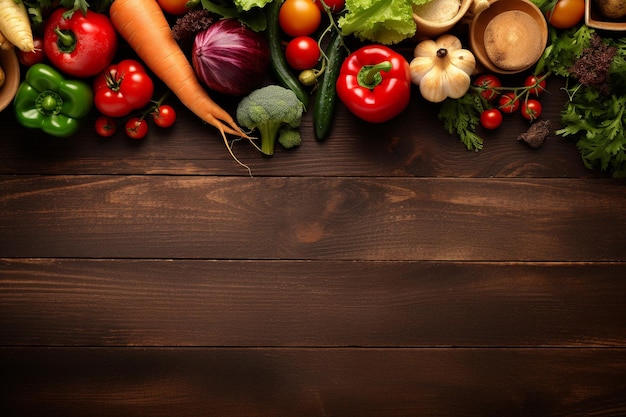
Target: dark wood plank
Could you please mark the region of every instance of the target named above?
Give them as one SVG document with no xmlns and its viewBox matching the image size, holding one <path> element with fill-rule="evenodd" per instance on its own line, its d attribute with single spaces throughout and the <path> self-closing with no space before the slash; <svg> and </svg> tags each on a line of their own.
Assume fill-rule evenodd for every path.
<svg viewBox="0 0 626 417">
<path fill-rule="evenodd" d="M 618 261 L 626 259 L 626 203 L 625 182 L 605 179 L 573 180 L 444 179 L 358 178 L 270 178 L 135 176 L 49 176 L 23 177 L 1 177 L 0 216 L 0 257 L 177 258 L 250 259 L 477 260 L 502 261 Z"/>
<path fill-rule="evenodd" d="M 493 346 L 626 346 L 624 327 L 626 320 L 626 263 L 582 264 L 383 262 L 206 261 L 5 259 L 0 264 L 0 345 L 151 346 Z"/>
<path fill-rule="evenodd" d="M 479 131 L 485 140 L 485 148 L 479 152 L 468 151 L 456 136 L 448 135 L 437 120 L 438 106 L 419 99 L 416 89 L 415 97 L 406 111 L 392 121 L 377 125 L 367 124 L 355 118 L 340 103 L 331 137 L 321 144 L 313 139 L 311 113 L 305 116 L 301 130 L 304 142 L 299 149 L 291 151 L 279 150 L 273 158 L 264 158 L 248 144 L 240 142 L 234 145 L 236 156 L 251 167 L 254 176 L 394 176 L 423 177 L 599 177 L 607 174 L 586 169 L 573 142 L 552 135 L 540 149 L 534 150 L 515 139 L 528 128 L 528 123 L 518 115 L 511 115 L 497 132 Z M 153 129 L 146 139 L 139 142 L 125 139 L 122 134 L 106 139 L 97 138 L 92 129 L 95 112 L 76 137 L 65 139 L 47 137 L 36 131 L 28 131 L 18 126 L 10 111 L 0 113 L 1 136 L 0 145 L 0 174 L 64 174 L 68 173 L 91 174 L 117 174 L 248 175 L 247 171 L 236 164 L 228 154 L 221 139 L 213 128 L 204 125 L 175 101 L 180 121 L 169 130 Z M 555 131 L 559 125 L 559 114 L 567 98 L 556 83 L 544 98 L 544 118 L 551 120 Z M 227 102 L 223 105 L 233 112 L 236 102 Z"/>
<path fill-rule="evenodd" d="M 325 416 L 396 417 L 425 415 L 446 417 L 511 416 L 573 417 L 580 416 L 616 417 L 626 414 L 626 350 L 622 349 L 225 349 L 118 348 L 108 349 L 33 348 L 24 349 L 1 348 L 0 353 L 3 375 L 0 385 L 0 412 L 5 416 L 168 416 Z"/>
</svg>

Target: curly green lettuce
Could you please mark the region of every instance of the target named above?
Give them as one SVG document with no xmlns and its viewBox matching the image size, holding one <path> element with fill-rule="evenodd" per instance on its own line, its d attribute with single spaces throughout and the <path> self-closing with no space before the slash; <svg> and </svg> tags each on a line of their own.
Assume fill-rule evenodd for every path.
<svg viewBox="0 0 626 417">
<path fill-rule="evenodd" d="M 240 9 L 244 11 L 248 11 L 256 7 L 262 8 L 267 4 L 269 3 L 273 0 L 234 0 L 234 2 Z"/>
<path fill-rule="evenodd" d="M 424 4 L 432 0 L 346 0 L 346 13 L 338 19 L 338 24 L 344 36 L 353 35 L 363 41 L 370 41 L 388 45 L 395 44 L 412 37 L 416 31 L 416 25 L 413 19 L 413 5 Z"/>
</svg>

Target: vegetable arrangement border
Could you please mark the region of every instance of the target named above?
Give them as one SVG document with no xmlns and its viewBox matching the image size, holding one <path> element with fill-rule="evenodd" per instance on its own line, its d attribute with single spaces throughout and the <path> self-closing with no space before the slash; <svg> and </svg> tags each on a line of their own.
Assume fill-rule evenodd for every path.
<svg viewBox="0 0 626 417">
<path fill-rule="evenodd" d="M 355 116 L 373 124 L 392 119 L 408 106 L 413 84 L 425 100 L 438 106 L 438 116 L 444 130 L 457 136 L 469 151 L 478 151 L 484 147 L 477 128 L 497 129 L 506 113 L 520 112 L 529 122 L 529 130 L 518 137 L 536 149 L 549 134 L 573 139 L 586 167 L 608 172 L 614 177 L 626 177 L 626 40 L 617 32 L 600 31 L 587 26 L 583 20 L 585 0 L 530 0 L 544 13 L 549 31 L 548 43 L 522 85 L 507 85 L 513 78 L 481 71 L 466 43 L 467 19 L 439 37 L 417 38 L 414 16 L 419 7 L 442 0 L 169 0 L 0 0 L 11 13 L 0 17 L 0 44 L 4 48 L 15 45 L 22 67 L 35 68 L 39 74 L 52 71 L 47 78 L 70 77 L 82 87 L 98 78 L 100 90 L 106 92 L 112 101 L 133 100 L 132 77 L 113 76 L 115 44 L 109 39 L 108 55 L 89 52 L 89 41 L 71 19 L 106 28 L 108 20 L 115 31 L 136 53 L 143 64 L 194 114 L 219 130 L 232 157 L 242 165 L 232 152 L 229 136 L 246 139 L 264 154 L 273 155 L 275 141 L 287 149 L 300 145 L 299 128 L 302 112 L 312 111 L 315 138 L 323 142 L 330 134 L 337 103 L 342 101 Z M 116 125 L 125 125 L 127 135 L 136 139 L 147 135 L 146 115 L 152 114 L 157 126 L 166 127 L 174 123 L 176 115 L 163 102 L 167 94 L 156 101 L 144 97 L 122 114 L 102 112 L 96 123 L 99 135 L 114 135 Z M 541 119 L 541 96 L 550 77 L 563 77 L 568 98 L 560 114 L 560 126 L 552 133 L 548 120 Z M 34 93 L 45 86 L 36 84 L 34 72 L 27 81 L 34 87 L 28 97 L 40 119 L 48 121 L 69 114 L 63 107 L 63 95 L 40 97 Z M 240 98 L 236 115 L 231 115 L 208 95 L 212 91 Z M 72 118 L 72 127 L 56 133 L 47 123 L 46 133 L 61 136 L 72 135 L 83 113 Z M 395 46 L 414 46 L 414 55 L 408 60 L 394 51 Z M 272 96 L 259 94 L 269 73 L 274 81 Z M 85 109 L 93 105 L 93 94 L 84 94 Z M 226 69 L 222 78 L 216 76 L 216 65 Z M 477 1 L 470 13 L 478 13 L 477 7 L 489 7 Z M 41 123 L 27 122 L 24 126 L 41 129 Z M 107 107 L 100 100 L 95 107 L 96 111 Z M 208 58 L 218 56 L 217 64 Z M 610 0 L 586 0 L 603 3 Z"/>
</svg>

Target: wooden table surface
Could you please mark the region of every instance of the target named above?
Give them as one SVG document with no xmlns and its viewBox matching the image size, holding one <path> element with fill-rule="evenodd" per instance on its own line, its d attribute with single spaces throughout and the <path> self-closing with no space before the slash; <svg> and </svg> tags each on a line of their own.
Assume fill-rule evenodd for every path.
<svg viewBox="0 0 626 417">
<path fill-rule="evenodd" d="M 537 151 L 516 140 L 528 122 L 511 116 L 497 132 L 481 132 L 486 143 L 482 152 L 469 152 L 456 136 L 446 134 L 437 119 L 438 106 L 422 101 L 415 90 L 409 108 L 393 121 L 375 126 L 360 122 L 340 104 L 332 136 L 320 144 L 313 139 L 310 113 L 302 123 L 303 146 L 265 158 L 243 141 L 233 145 L 236 156 L 251 168 L 252 176 L 230 158 L 218 134 L 174 102 L 180 120 L 171 130 L 152 131 L 142 142 L 121 136 L 99 139 L 88 125 L 74 138 L 56 139 L 17 126 L 10 109 L 1 113 L 0 171 L 0 414 L 4 416 L 455 416 L 625 416 L 626 407 L 626 182 L 584 167 L 574 143 L 552 134 Z M 556 80 L 550 80 L 543 113 L 556 130 L 565 98 Z M 219 96 L 220 103 L 232 111 L 236 102 Z"/>
</svg>

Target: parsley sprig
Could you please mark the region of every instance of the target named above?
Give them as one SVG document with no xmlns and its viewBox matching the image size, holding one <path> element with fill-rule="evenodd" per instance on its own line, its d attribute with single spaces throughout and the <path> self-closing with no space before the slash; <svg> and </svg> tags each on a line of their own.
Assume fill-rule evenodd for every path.
<svg viewBox="0 0 626 417">
<path fill-rule="evenodd" d="M 477 91 L 471 88 L 465 95 L 458 99 L 446 99 L 442 104 L 439 111 L 438 118 L 443 124 L 444 129 L 450 134 L 456 134 L 460 137 L 461 142 L 465 144 L 468 150 L 477 151 L 483 149 L 483 140 L 476 132 L 476 128 L 480 121 L 480 114 L 485 108 L 485 102 Z"/>
<path fill-rule="evenodd" d="M 556 131 L 557 135 L 574 138 L 584 164 L 590 169 L 600 169 L 610 173 L 614 177 L 626 177 L 626 43 L 624 39 L 603 38 L 592 28 L 583 25 L 577 28 L 551 35 L 551 44 L 538 64 L 555 73 L 567 77 L 565 89 L 568 95 L 568 99 L 561 113 L 561 128 Z M 580 67 L 584 69 L 587 73 L 581 73 Z M 575 65 L 581 62 L 585 65 Z"/>
</svg>

